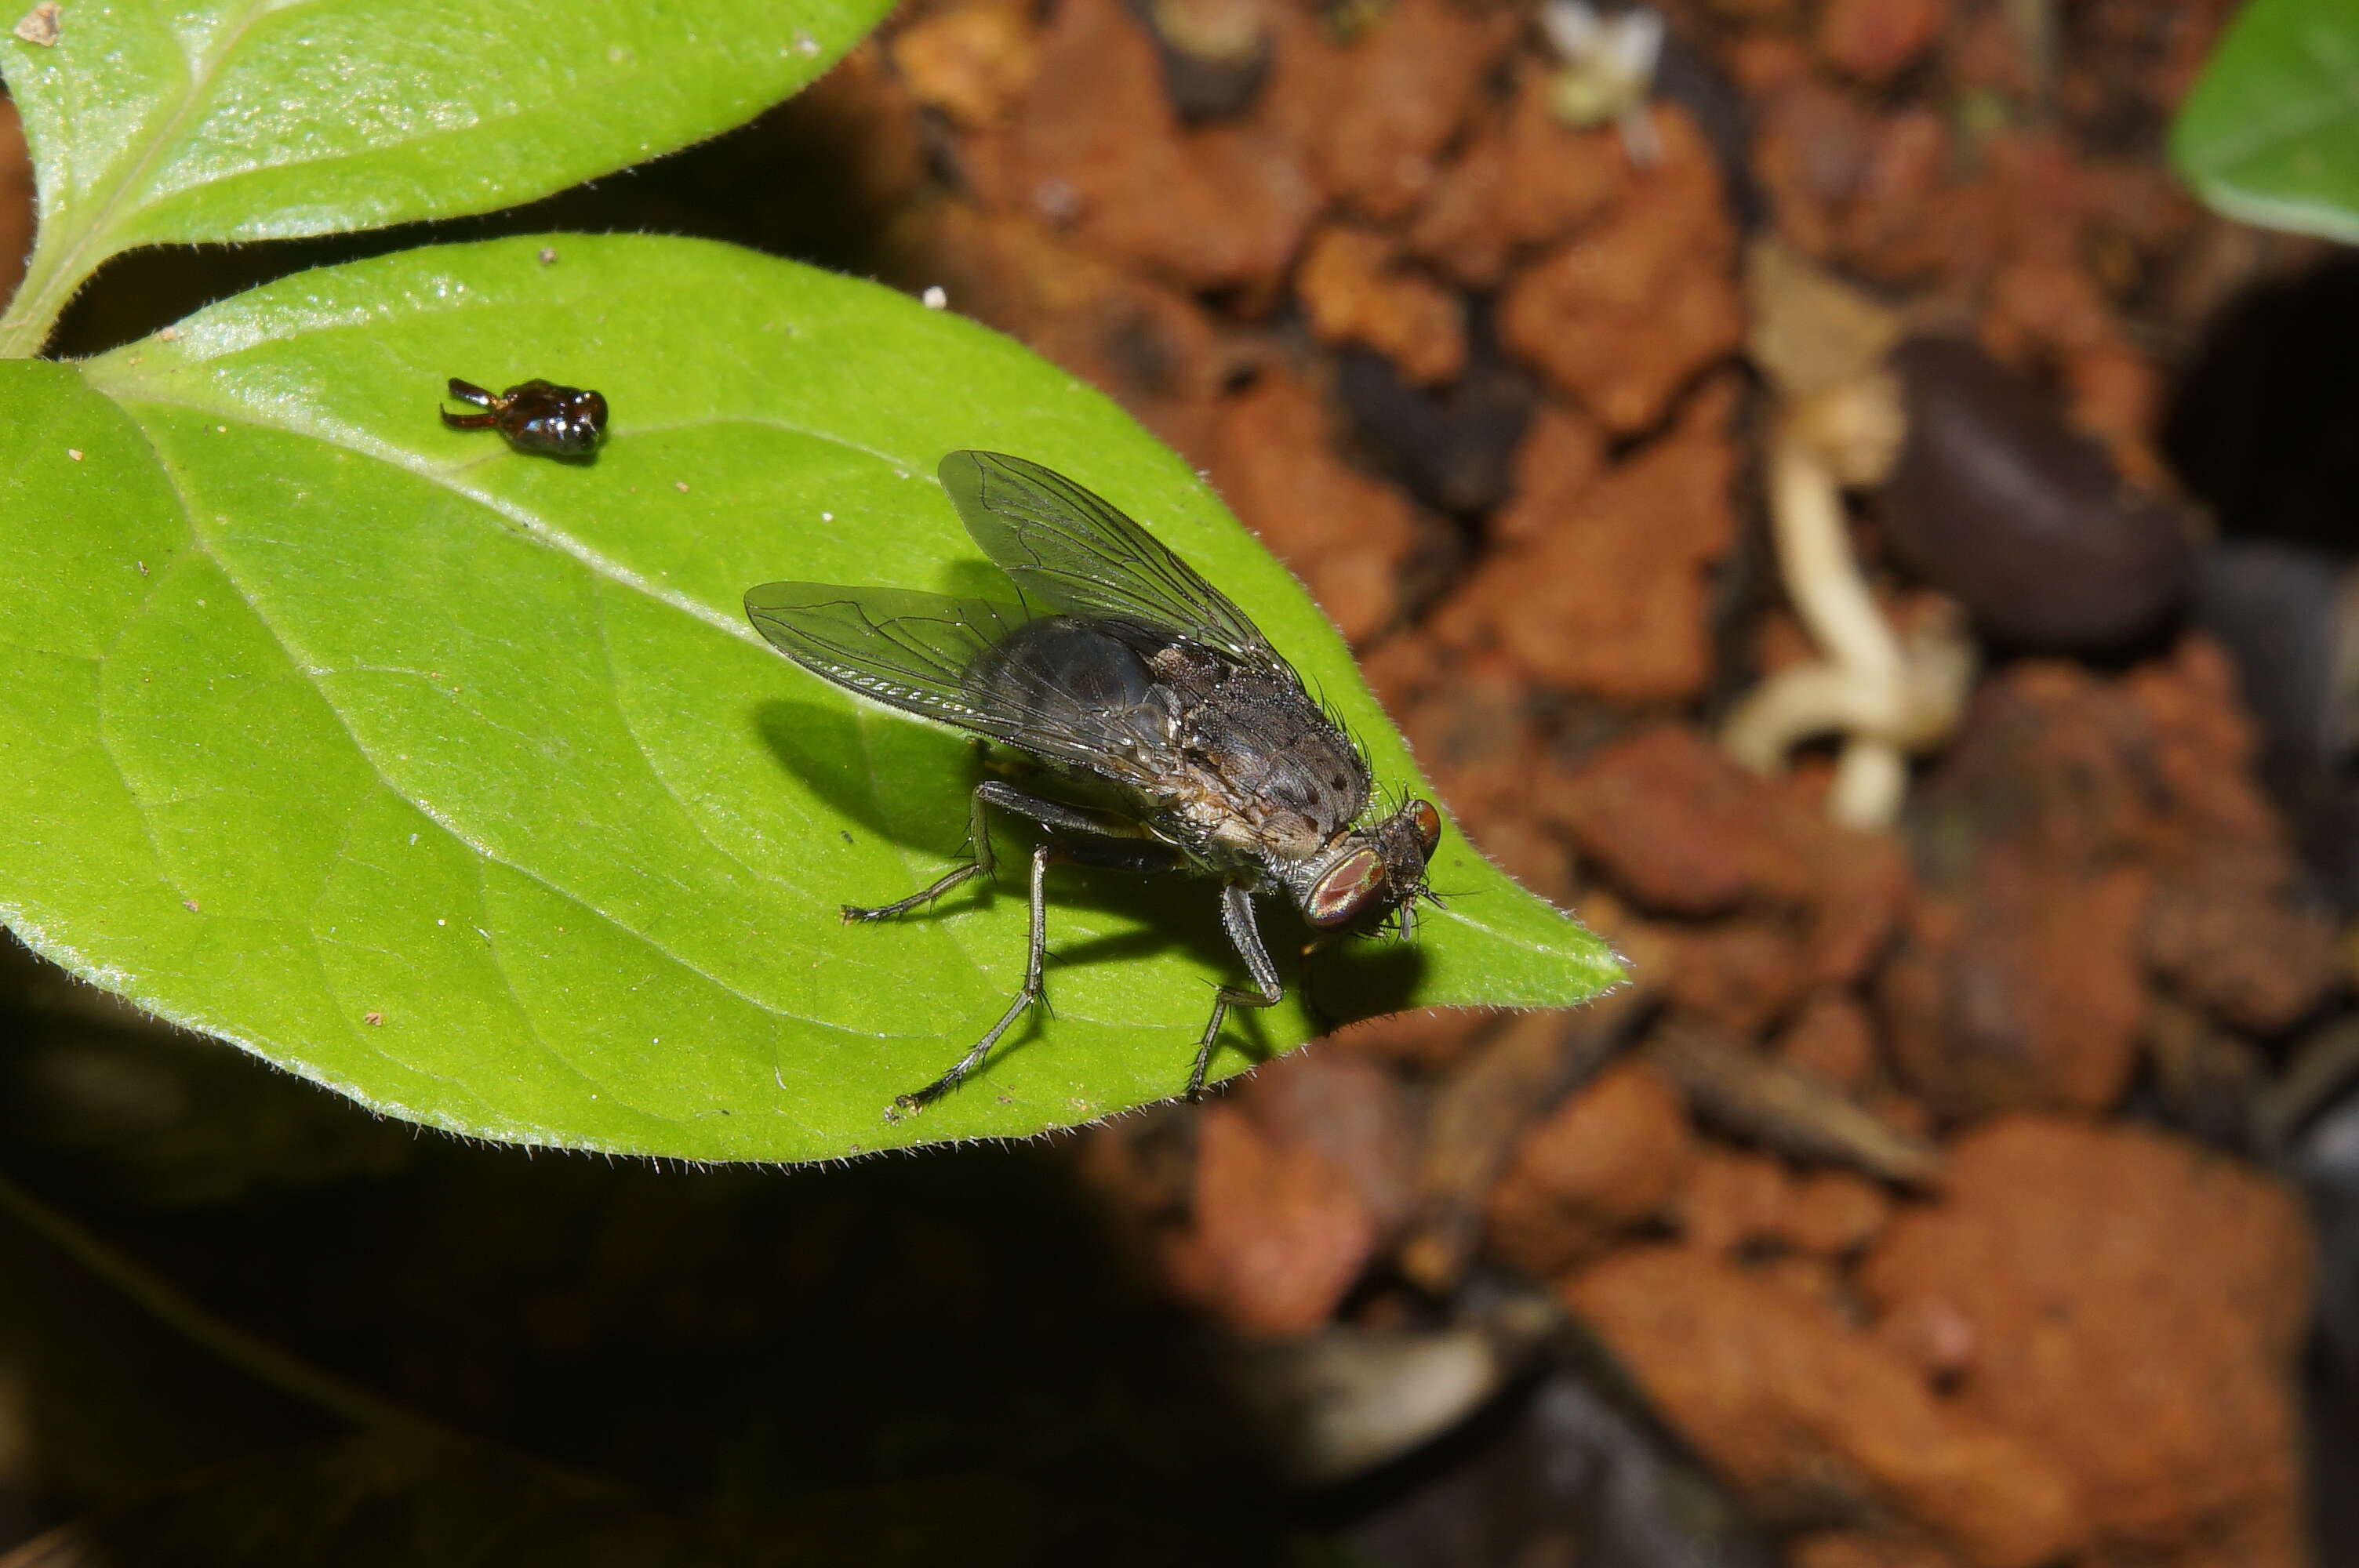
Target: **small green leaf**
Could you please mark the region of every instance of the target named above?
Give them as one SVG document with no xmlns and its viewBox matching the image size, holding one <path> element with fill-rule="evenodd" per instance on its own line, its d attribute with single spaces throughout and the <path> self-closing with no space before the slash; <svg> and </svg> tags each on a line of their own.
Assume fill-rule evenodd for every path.
<svg viewBox="0 0 2359 1568">
<path fill-rule="evenodd" d="M 690 5 L 636 0 L 118 0 L 113 5 L 68 3 L 52 49 L 0 35 L 0 71 L 21 111 L 37 175 L 39 235 L 30 274 L 0 328 L 0 353 L 33 354 L 66 300 L 107 257 L 141 245 L 287 238 L 494 211 L 670 151 L 735 125 L 812 80 L 883 16 L 886 0 L 704 0 Z"/>
<path fill-rule="evenodd" d="M 1026 914 L 1016 878 L 889 926 L 845 927 L 838 904 L 898 897 L 957 861 L 979 757 L 962 737 L 853 702 L 774 654 L 742 618 L 742 591 L 777 577 L 949 589 L 987 570 L 932 476 L 940 453 L 969 445 L 1023 453 L 1072 475 L 1152 525 L 1243 606 L 1348 718 L 1386 785 L 1424 787 L 1330 627 L 1189 470 L 1106 401 L 1003 338 L 876 287 L 697 241 L 572 236 L 546 267 L 536 239 L 421 250 L 284 279 L 85 365 L 0 364 L 0 628 L 15 673 L 0 692 L 0 916 L 41 951 L 170 1019 L 215 1033 L 388 1113 L 495 1139 L 703 1158 L 810 1159 L 927 1139 L 1031 1133 L 1171 1095 L 1180 1087 L 1216 982 L 1238 978 L 1202 881 L 1059 872 L 1051 889 L 1049 1019 L 1021 1026 L 978 1079 L 922 1116 L 888 1127 L 883 1108 L 939 1073 L 995 1017 L 1021 979 Z M 1570 1005 L 1619 977 L 1603 946 L 1493 869 L 1451 829 L 1431 877 L 1451 902 L 1408 943 L 1352 943 L 1311 961 L 1309 987 L 1330 1019 L 1437 1003 Z M 603 390 L 614 410 L 606 446 L 589 465 L 516 455 L 491 433 L 444 430 L 435 399 L 451 374 L 496 386 L 532 375 Z M 1298 985 L 1287 1006 L 1232 1022 L 1216 1074 L 1314 1033 Z M 1273 943 L 1289 957 L 1299 928 L 1273 918 Z"/>
<path fill-rule="evenodd" d="M 2235 18 L 2180 112 L 2171 135 L 2171 156 L 2183 178 L 2208 204 L 2237 220 L 2359 243 L 2359 5 L 2351 0 L 2255 0 Z"/>
</svg>

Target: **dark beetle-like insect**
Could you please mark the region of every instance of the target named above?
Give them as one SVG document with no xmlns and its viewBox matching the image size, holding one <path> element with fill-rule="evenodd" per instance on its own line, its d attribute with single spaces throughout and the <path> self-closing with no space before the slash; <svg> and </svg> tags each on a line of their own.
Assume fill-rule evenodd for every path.
<svg viewBox="0 0 2359 1568">
<path fill-rule="evenodd" d="M 487 411 L 472 415 L 440 411 L 444 425 L 455 429 L 496 428 L 518 450 L 566 457 L 584 456 L 593 451 L 602 437 L 608 413 L 605 399 L 599 392 L 557 385 L 541 379 L 528 380 L 497 395 L 454 376 L 448 384 L 450 396 Z"/>
<path fill-rule="evenodd" d="M 1050 830 L 1031 856 L 1029 956 L 1023 986 L 1002 1016 L 942 1077 L 896 1100 L 896 1112 L 919 1109 L 957 1087 L 1043 991 L 1046 869 L 1052 863 L 1207 873 L 1222 882 L 1221 921 L 1252 982 L 1218 989 L 1186 1089 L 1199 1095 L 1228 1009 L 1276 1005 L 1285 992 L 1258 930 L 1254 895 L 1282 892 L 1322 933 L 1395 918 L 1408 931 L 1441 827 L 1435 806 L 1413 798 L 1381 818 L 1372 814 L 1370 771 L 1356 747 L 1242 611 L 1140 526 L 1086 489 L 1036 463 L 1002 454 L 960 450 L 941 460 L 939 475 L 974 540 L 1012 581 L 1012 600 L 970 600 L 902 589 L 780 582 L 751 589 L 746 612 L 764 636 L 805 668 L 863 697 L 1017 748 L 1114 801 L 1112 814 L 987 780 L 972 792 L 973 859 L 896 903 L 844 909 L 846 920 L 884 920 L 924 904 L 993 867 L 985 809 L 1011 810 Z"/>
</svg>

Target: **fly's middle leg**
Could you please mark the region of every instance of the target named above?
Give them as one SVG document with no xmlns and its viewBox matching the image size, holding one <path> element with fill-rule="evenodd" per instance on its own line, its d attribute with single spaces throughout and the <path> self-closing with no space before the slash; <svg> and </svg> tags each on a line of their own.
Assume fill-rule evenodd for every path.
<svg viewBox="0 0 2359 1568">
<path fill-rule="evenodd" d="M 896 903 L 873 910 L 846 908 L 846 919 L 882 919 L 918 906 L 993 868 L 985 813 L 990 806 L 1015 812 L 1071 837 L 1038 846 L 1032 851 L 1029 890 L 1029 928 L 1026 978 L 1018 993 L 991 1029 L 942 1076 L 917 1091 L 897 1097 L 887 1115 L 891 1119 L 921 1109 L 950 1093 L 981 1066 L 990 1052 L 1032 1005 L 1046 1005 L 1043 981 L 1046 945 L 1045 875 L 1049 865 L 1060 863 L 1146 872 L 1175 870 L 1183 860 L 1176 848 L 1156 841 L 1111 834 L 1105 821 L 1064 803 L 1029 794 L 999 781 L 985 781 L 973 791 L 972 829 L 976 854 L 971 863 L 955 868 L 929 887 Z"/>
<path fill-rule="evenodd" d="M 1218 989 L 1184 1095 L 1190 1102 L 1200 1099 L 1222 1026 L 1231 1007 L 1267 1008 L 1283 1001 L 1285 990 L 1260 935 L 1250 892 L 1233 882 L 1223 889 L 1222 925 L 1246 968 L 1252 985 L 1251 990 L 1223 985 Z"/>
<path fill-rule="evenodd" d="M 983 1063 L 987 1054 L 1027 1010 L 1042 998 L 1046 941 L 1045 924 L 1045 879 L 1048 868 L 1058 857 L 1055 848 L 1043 843 L 1032 852 L 1029 893 L 1030 925 L 1026 974 L 1021 989 L 995 1024 L 941 1076 L 919 1090 L 897 1097 L 887 1119 L 921 1109 L 952 1091 Z"/>
<path fill-rule="evenodd" d="M 989 877 L 996 864 L 988 833 L 987 809 L 995 807 L 1024 816 L 1050 827 L 1102 836 L 1107 829 L 1100 820 L 1066 804 L 1030 794 L 996 780 L 981 782 L 971 795 L 970 832 L 973 860 L 952 869 L 919 892 L 881 907 L 842 905 L 842 917 L 847 923 L 887 920 L 926 904 L 978 876 Z"/>
</svg>

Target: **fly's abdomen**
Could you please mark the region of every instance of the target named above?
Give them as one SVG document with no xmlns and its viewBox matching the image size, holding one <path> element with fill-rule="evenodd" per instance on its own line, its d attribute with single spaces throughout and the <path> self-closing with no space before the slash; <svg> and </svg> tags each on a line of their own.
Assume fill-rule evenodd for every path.
<svg viewBox="0 0 2359 1568">
<path fill-rule="evenodd" d="M 1168 730 L 1167 707 L 1129 626 L 1114 620 L 1051 616 L 1022 623 L 976 658 L 966 677 L 977 697 L 996 709 L 1016 711 L 1064 733 L 1103 736 L 1109 752 L 1129 756 L 1140 741 L 1157 740 Z"/>
</svg>

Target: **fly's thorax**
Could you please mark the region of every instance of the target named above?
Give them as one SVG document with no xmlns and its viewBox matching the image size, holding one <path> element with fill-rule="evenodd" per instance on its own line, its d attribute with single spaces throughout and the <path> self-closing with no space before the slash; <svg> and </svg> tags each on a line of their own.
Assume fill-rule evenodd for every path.
<svg viewBox="0 0 2359 1568">
<path fill-rule="evenodd" d="M 1182 690 L 1177 733 L 1184 759 L 1222 810 L 1237 820 L 1233 837 L 1252 841 L 1280 860 L 1295 861 L 1317 855 L 1361 815 L 1368 798 L 1370 783 L 1365 765 L 1351 741 L 1297 686 L 1252 676 L 1239 676 L 1192 694 Z"/>
</svg>

